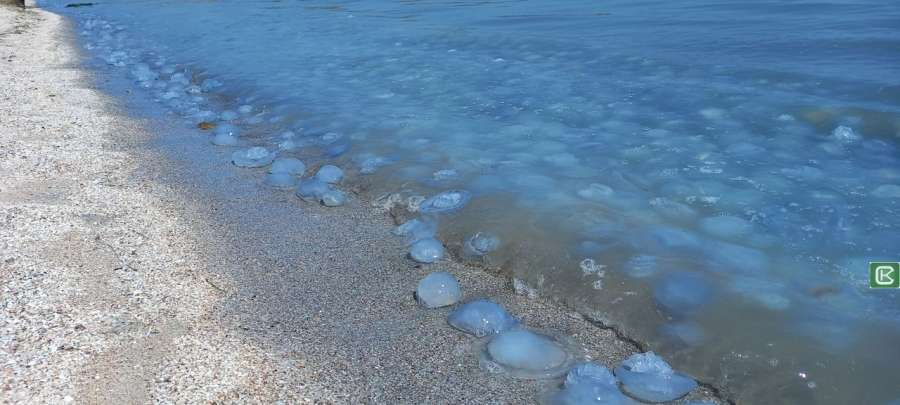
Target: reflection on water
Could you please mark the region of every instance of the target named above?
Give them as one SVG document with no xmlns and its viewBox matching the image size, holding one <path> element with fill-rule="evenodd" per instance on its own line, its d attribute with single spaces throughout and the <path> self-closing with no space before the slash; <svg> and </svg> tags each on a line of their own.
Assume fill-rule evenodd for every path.
<svg viewBox="0 0 900 405">
<path fill-rule="evenodd" d="M 462 209 L 440 214 L 440 238 L 460 258 L 464 242 L 480 231 L 496 236 L 500 244 L 482 260 L 562 302 L 645 341 L 683 370 L 723 387 L 742 403 L 884 403 L 900 396 L 893 374 L 900 357 L 900 291 L 868 290 L 868 260 L 900 260 L 900 157 L 897 140 L 900 135 L 900 7 L 876 1 L 688 1 L 681 2 L 421 1 L 312 2 L 252 1 L 120 1 L 73 12 L 85 23 L 86 45 L 110 64 L 126 66 L 133 76 L 174 110 L 196 122 L 218 122 L 219 140 L 281 150 L 280 157 L 299 157 L 308 163 L 338 163 L 371 198 L 397 192 L 416 201 L 446 190 L 466 190 L 472 197 Z M 95 16 L 114 22 L 111 31 L 97 31 Z M 111 51 L 120 44 L 133 51 Z"/>
</svg>

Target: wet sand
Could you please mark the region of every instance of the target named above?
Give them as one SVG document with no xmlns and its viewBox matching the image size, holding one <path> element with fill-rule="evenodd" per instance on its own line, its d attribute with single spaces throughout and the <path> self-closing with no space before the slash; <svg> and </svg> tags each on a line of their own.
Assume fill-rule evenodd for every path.
<svg viewBox="0 0 900 405">
<path fill-rule="evenodd" d="M 447 326 L 448 309 L 424 310 L 412 296 L 418 279 L 433 271 L 449 271 L 461 281 L 464 300 L 481 297 L 494 298 L 530 327 L 569 336 L 582 353 L 612 368 L 639 347 L 560 305 L 513 292 L 508 279 L 448 260 L 430 266 L 416 265 L 404 257 L 406 250 L 391 233 L 391 217 L 355 196 L 346 207 L 328 208 L 304 203 L 290 193 L 262 188 L 260 173 L 235 168 L 228 163 L 229 151 L 212 149 L 204 137 L 127 88 L 122 79 L 86 72 L 69 26 L 61 17 L 35 9 L 24 11 L 0 5 L 0 174 L 5 179 L 0 185 L 0 293 L 0 396 L 13 403 L 285 402 L 368 403 L 533 403 L 560 384 L 560 380 L 526 381 L 486 372 L 478 363 L 482 342 Z M 713 393 L 702 387 L 691 398 L 709 397 Z"/>
</svg>

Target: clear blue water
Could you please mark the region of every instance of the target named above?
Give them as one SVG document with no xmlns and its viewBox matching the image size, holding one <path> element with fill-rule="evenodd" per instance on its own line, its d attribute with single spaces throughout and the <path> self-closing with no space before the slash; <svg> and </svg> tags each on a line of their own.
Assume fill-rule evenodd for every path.
<svg viewBox="0 0 900 405">
<path fill-rule="evenodd" d="M 244 1 L 111 1 L 88 8 L 61 9 L 78 20 L 83 42 L 95 57 L 127 73 L 190 124 L 229 121 L 241 131 L 239 145 L 278 148 L 290 130 L 297 149 L 280 151 L 280 155 L 300 157 L 309 165 L 336 163 L 370 199 L 396 192 L 410 198 L 458 188 L 473 193 L 464 209 L 441 218 L 439 237 L 458 258 L 464 240 L 479 231 L 500 237 L 502 247 L 488 255 L 488 263 L 563 303 L 620 328 L 666 356 L 678 369 L 719 386 L 740 403 L 883 404 L 900 396 L 896 375 L 900 358 L 900 291 L 869 290 L 867 261 L 900 259 L 900 3 L 885 1 L 375 1 Z M 209 78 L 223 83 L 220 88 L 193 88 Z"/>
</svg>

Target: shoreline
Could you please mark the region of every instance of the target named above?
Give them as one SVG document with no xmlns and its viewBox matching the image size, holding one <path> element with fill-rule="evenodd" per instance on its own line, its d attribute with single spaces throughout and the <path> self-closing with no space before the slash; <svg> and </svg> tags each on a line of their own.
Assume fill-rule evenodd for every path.
<svg viewBox="0 0 900 405">
<path fill-rule="evenodd" d="M 87 212 L 86 234 L 104 232 L 92 251 L 114 254 L 103 267 L 99 253 L 80 258 L 82 266 L 61 265 L 58 283 L 65 283 L 73 268 L 94 278 L 86 288 L 109 283 L 103 280 L 118 263 L 123 286 L 107 295 L 122 295 L 130 305 L 128 315 L 152 321 L 124 326 L 119 338 L 92 335 L 84 320 L 74 335 L 104 349 L 85 352 L 76 349 L 42 354 L 63 370 L 104 369 L 110 381 L 122 376 L 110 365 L 141 369 L 146 392 L 114 392 L 137 402 L 166 400 L 211 400 L 208 390 L 228 399 L 348 402 L 535 402 L 560 381 L 524 381 L 487 373 L 479 367 L 477 355 L 481 342 L 451 329 L 445 322 L 448 309 L 424 310 L 411 297 L 417 281 L 430 271 L 449 271 L 462 282 L 464 301 L 479 297 L 494 298 L 531 328 L 557 331 L 574 339 L 592 359 L 613 367 L 636 348 L 612 330 L 597 328 L 580 315 L 544 300 L 516 295 L 504 278 L 450 261 L 419 267 L 404 258 L 400 243 L 390 235 L 389 217 L 354 198 L 346 208 L 331 209 L 303 204 L 292 194 L 259 188 L 259 177 L 227 164 L 227 152 L 206 148 L 206 140 L 171 120 L 131 116 L 130 109 L 117 107 L 134 103 L 158 110 L 140 95 L 116 94 L 116 78 L 104 78 L 106 93 L 71 94 L 93 87 L 90 73 L 70 68 L 61 79 L 57 65 L 81 66 L 61 17 L 42 10 L 29 10 L 32 25 L 23 35 L 50 46 L 52 50 L 13 50 L 23 56 L 14 65 L 20 69 L 38 61 L 33 87 L 53 93 L 54 108 L 42 108 L 50 123 L 70 116 L 91 117 L 83 134 L 65 139 L 50 137 L 49 144 L 65 142 L 55 147 L 25 142 L 41 131 L 29 126 L 12 151 L 38 149 L 48 165 L 56 158 L 73 160 L 69 174 L 88 187 L 66 191 L 59 200 L 88 211 L 106 209 L 102 214 Z M 33 370 L 2 378 L 18 397 L 52 394 L 34 391 L 33 382 L 45 376 Z M 50 403 L 71 397 L 79 402 L 110 402 L 99 392 L 78 392 L 79 381 L 102 386 L 85 377 L 57 390 L 72 392 Z M 34 244 L 20 239 L 41 225 L 28 223 L 3 234 L 3 242 L 16 253 Z M 14 276 L 3 280 L 3 290 L 27 289 L 14 284 L 31 275 L 18 257 L 2 266 L 12 268 Z M 118 338 L 149 348 L 139 353 L 116 352 Z M 99 305 L 91 300 L 54 297 L 63 305 Z M 26 198 L 3 200 L 4 212 L 28 203 Z M 50 176 L 41 172 L 21 182 L 50 183 Z M 709 398 L 713 393 L 707 387 L 693 392 L 687 399 Z M 101 145 L 101 153 L 72 147 L 79 142 Z M 5 116 L 15 117 L 22 104 L 9 105 L 4 101 Z M 22 297 L 11 303 L 46 302 L 48 297 Z M 59 106 L 78 99 L 78 111 L 59 111 Z M 90 240 L 78 240 L 79 244 L 62 249 L 67 252 L 78 251 Z M 179 321 L 159 327 L 155 317 L 173 318 Z M 30 333 L 40 329 L 33 320 L 21 327 Z M 17 353 L 39 353 L 39 347 L 17 349 Z M 117 232 L 118 240 L 103 239 L 107 232 Z M 223 368 L 231 373 L 209 375 L 210 370 Z M 61 340 L 73 334 L 62 325 Z M 8 47 L 9 38 L 0 37 L 0 46 Z M 3 73 L 20 78 L 7 66 Z M 168 344 L 177 346 L 174 353 L 166 351 Z M 121 248 L 137 251 L 121 256 Z M 72 130 L 57 123 L 59 132 Z M 15 168 L 3 165 L 5 174 Z M 59 209 L 48 204 L 43 211 Z"/>
</svg>

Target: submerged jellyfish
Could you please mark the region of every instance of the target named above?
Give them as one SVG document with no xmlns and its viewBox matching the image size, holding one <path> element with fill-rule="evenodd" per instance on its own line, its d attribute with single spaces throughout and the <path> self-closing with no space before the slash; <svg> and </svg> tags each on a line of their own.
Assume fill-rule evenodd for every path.
<svg viewBox="0 0 900 405">
<path fill-rule="evenodd" d="M 442 243 L 436 239 L 429 237 L 417 241 L 411 245 L 409 254 L 412 259 L 418 262 L 427 264 L 435 262 L 442 259 L 444 255 L 444 248 Z"/>
<path fill-rule="evenodd" d="M 343 178 L 343 171 L 336 166 L 332 165 L 325 165 L 320 167 L 315 176 L 318 179 L 326 183 L 332 184 L 339 183 Z"/>
<path fill-rule="evenodd" d="M 461 294 L 459 284 L 455 278 L 449 273 L 445 272 L 434 272 L 423 278 L 418 284 L 416 291 L 416 297 L 419 303 L 427 308 L 437 308 L 452 305 L 459 301 Z"/>
<path fill-rule="evenodd" d="M 274 160 L 274 153 L 270 153 L 265 147 L 253 147 L 248 149 L 236 151 L 232 154 L 232 162 L 237 166 L 250 168 L 266 166 Z"/>
<path fill-rule="evenodd" d="M 303 162 L 295 158 L 279 158 L 274 160 L 269 170 L 270 173 L 284 173 L 292 175 L 303 175 L 305 171 L 305 166 Z"/>
<path fill-rule="evenodd" d="M 634 278 L 646 278 L 655 275 L 659 270 L 656 257 L 649 255 L 637 255 L 632 257 L 625 263 L 624 268 L 627 275 Z"/>
<path fill-rule="evenodd" d="M 330 188 L 324 192 L 320 196 L 320 200 L 322 204 L 328 207 L 335 207 L 343 205 L 346 201 L 346 196 L 342 191 L 332 188 Z"/>
<path fill-rule="evenodd" d="M 519 321 L 510 315 L 499 305 L 492 301 L 485 299 L 479 299 L 467 303 L 454 310 L 448 317 L 448 323 L 455 328 L 479 337 L 495 334 L 511 329 L 519 325 Z"/>
<path fill-rule="evenodd" d="M 561 374 L 565 369 L 570 357 L 564 348 L 552 338 L 523 329 L 504 331 L 494 336 L 487 345 L 486 350 L 488 360 L 500 366 L 515 376 L 532 378 L 551 377 Z"/>
<path fill-rule="evenodd" d="M 316 178 L 312 178 L 301 181 L 297 188 L 296 195 L 305 201 L 319 201 L 320 197 L 327 191 L 331 189 L 330 185 Z"/>
<path fill-rule="evenodd" d="M 392 233 L 398 236 L 406 237 L 407 243 L 413 243 L 423 239 L 434 237 L 437 231 L 437 222 L 429 219 L 422 219 L 414 218 L 400 225 L 393 230 Z"/>
<path fill-rule="evenodd" d="M 237 128 L 233 125 L 229 124 L 221 124 L 216 128 L 212 143 L 219 146 L 233 146 L 237 144 L 239 132 Z"/>
<path fill-rule="evenodd" d="M 622 383 L 622 388 L 630 395 L 640 400 L 648 402 L 661 402 L 672 401 L 685 395 L 697 387 L 696 381 L 690 377 L 674 371 L 671 366 L 653 352 L 648 352 L 633 355 L 623 361 L 622 365 L 615 370 L 616 375 Z"/>
<path fill-rule="evenodd" d="M 478 232 L 464 242 L 464 252 L 466 255 L 479 257 L 487 254 L 497 249 L 500 244 L 500 239 L 491 233 L 483 232 Z"/>
<path fill-rule="evenodd" d="M 702 306 L 708 302 L 713 292 L 712 287 L 708 281 L 699 274 L 682 272 L 676 272 L 666 276 L 655 286 L 653 294 L 654 300 L 663 310 L 671 315 L 688 315 L 694 313 Z"/>
<path fill-rule="evenodd" d="M 206 79 L 201 83 L 200 87 L 204 92 L 208 92 L 212 90 L 222 86 L 224 84 L 223 83 L 215 79 Z"/>
<path fill-rule="evenodd" d="M 284 172 L 274 172 L 267 175 L 265 181 L 268 185 L 279 188 L 292 188 L 296 186 L 298 181 L 294 176 L 288 173 Z"/>
<path fill-rule="evenodd" d="M 239 116 L 236 112 L 229 110 L 224 110 L 226 111 L 221 112 L 219 116 L 221 120 L 225 121 L 229 121 L 236 120 Z"/>
<path fill-rule="evenodd" d="M 419 208 L 420 212 L 427 213 L 442 213 L 454 211 L 459 209 L 466 205 L 471 198 L 471 194 L 467 191 L 461 190 L 451 190 L 440 193 L 425 200 L 420 204 Z"/>
<path fill-rule="evenodd" d="M 706 339 L 706 335 L 698 324 L 691 322 L 674 322 L 665 324 L 659 327 L 659 330 L 661 334 L 671 339 L 676 343 L 691 346 L 696 346 L 700 344 Z"/>
<path fill-rule="evenodd" d="M 359 169 L 361 174 L 371 174 L 376 173 L 377 169 L 390 163 L 390 159 L 383 157 L 368 154 L 360 156 Z"/>
<path fill-rule="evenodd" d="M 733 216 L 715 216 L 705 218 L 700 221 L 700 228 L 708 234 L 724 239 L 733 239 L 745 236 L 752 230 L 752 225 L 749 221 Z"/>
</svg>

